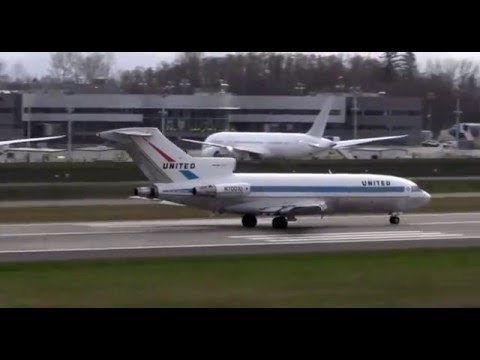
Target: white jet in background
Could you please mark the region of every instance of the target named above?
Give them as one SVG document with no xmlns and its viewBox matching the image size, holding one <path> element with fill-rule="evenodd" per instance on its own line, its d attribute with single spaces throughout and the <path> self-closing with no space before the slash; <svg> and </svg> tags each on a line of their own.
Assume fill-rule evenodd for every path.
<svg viewBox="0 0 480 360">
<path fill-rule="evenodd" d="M 209 210 L 216 213 L 230 213 L 243 215 L 242 224 L 246 227 L 256 227 L 258 215 L 273 216 L 272 226 L 276 229 L 286 229 L 289 221 L 296 221 L 295 216 L 318 214 L 322 217 L 327 214 L 342 213 L 377 213 L 390 214 L 390 224 L 398 224 L 400 220 L 398 215 L 404 211 L 421 207 L 429 203 L 430 195 L 421 189 L 412 181 L 394 176 L 357 174 L 310 174 L 288 173 L 233 173 L 237 161 L 233 158 L 212 158 L 192 157 L 170 141 L 156 128 L 127 128 L 102 132 L 97 135 L 114 143 L 117 148 L 127 151 L 152 184 L 151 186 L 136 188 L 134 192 L 135 196 L 155 200 L 162 200 Z"/>
<path fill-rule="evenodd" d="M 248 155 L 251 159 L 280 158 L 286 159 L 291 158 L 305 158 L 314 156 L 321 152 L 329 150 L 339 150 L 358 145 L 379 141 L 403 138 L 409 135 L 392 136 L 335 141 L 323 137 L 324 132 L 332 105 L 333 97 L 328 97 L 320 112 L 309 131 L 305 133 L 251 132 L 223 132 L 215 133 L 207 137 L 205 141 L 200 141 L 188 139 L 180 139 L 184 141 L 203 145 L 202 148 L 201 156 L 232 156 L 238 158 Z"/>
</svg>

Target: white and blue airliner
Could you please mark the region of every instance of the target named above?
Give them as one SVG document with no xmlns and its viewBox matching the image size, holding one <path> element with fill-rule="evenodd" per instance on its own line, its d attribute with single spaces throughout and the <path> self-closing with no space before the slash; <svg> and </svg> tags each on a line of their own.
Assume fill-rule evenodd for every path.
<svg viewBox="0 0 480 360">
<path fill-rule="evenodd" d="M 192 157 L 167 139 L 157 128 L 126 128 L 101 132 L 99 136 L 114 143 L 117 148 L 127 151 L 135 162 L 151 182 L 151 186 L 135 188 L 135 196 L 155 200 L 161 200 L 208 210 L 217 213 L 229 213 L 242 215 L 242 225 L 249 228 L 257 225 L 257 216 L 273 216 L 272 226 L 276 229 L 286 229 L 289 221 L 295 221 L 297 215 L 323 215 L 354 213 L 382 213 L 390 215 L 390 224 L 400 224 L 399 215 L 404 212 L 422 207 L 429 203 L 430 195 L 411 181 L 403 178 L 385 175 L 355 174 L 310 174 L 288 173 L 235 173 L 236 160 L 232 158 L 210 157 Z"/>
</svg>

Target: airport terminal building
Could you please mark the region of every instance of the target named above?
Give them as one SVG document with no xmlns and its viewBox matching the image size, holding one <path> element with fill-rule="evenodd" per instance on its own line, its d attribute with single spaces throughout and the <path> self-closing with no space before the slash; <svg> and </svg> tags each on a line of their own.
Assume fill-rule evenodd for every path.
<svg viewBox="0 0 480 360">
<path fill-rule="evenodd" d="M 229 129 L 233 131 L 257 131 L 306 132 L 318 114 L 327 96 L 334 96 L 334 103 L 326 130 L 325 136 L 337 136 L 343 139 L 353 138 L 354 130 L 354 101 L 351 94 L 334 93 L 299 96 L 239 96 L 226 93 L 212 93 L 188 95 L 112 94 L 67 93 L 58 91 L 37 91 L 18 93 L 0 94 L 0 129 L 11 129 L 1 134 L 3 138 L 29 136 L 34 137 L 67 134 L 67 123 L 71 124 L 74 146 L 99 144 L 103 141 L 95 136 L 97 132 L 121 127 L 144 126 L 157 127 L 164 130 L 167 136 L 174 141 L 180 137 L 203 140 L 212 133 Z M 377 94 L 362 94 L 357 97 L 357 137 L 370 137 L 409 134 L 408 138 L 395 141 L 396 145 L 415 145 L 421 143 L 422 117 L 422 98 L 382 96 Z M 196 146 L 182 142 L 183 147 Z"/>
</svg>

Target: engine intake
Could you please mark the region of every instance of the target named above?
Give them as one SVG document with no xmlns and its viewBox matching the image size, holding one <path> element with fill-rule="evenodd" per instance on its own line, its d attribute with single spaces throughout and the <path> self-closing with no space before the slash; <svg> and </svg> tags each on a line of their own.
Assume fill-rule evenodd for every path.
<svg viewBox="0 0 480 360">
<path fill-rule="evenodd" d="M 192 190 L 193 195 L 196 196 L 225 197 L 231 197 L 246 196 L 250 193 L 251 189 L 249 184 L 245 183 L 236 183 L 232 184 L 227 184 L 211 185 L 194 187 Z"/>
<path fill-rule="evenodd" d="M 134 191 L 134 195 L 140 197 L 147 198 L 151 199 L 156 198 L 157 192 L 155 188 L 153 187 L 136 187 Z"/>
</svg>

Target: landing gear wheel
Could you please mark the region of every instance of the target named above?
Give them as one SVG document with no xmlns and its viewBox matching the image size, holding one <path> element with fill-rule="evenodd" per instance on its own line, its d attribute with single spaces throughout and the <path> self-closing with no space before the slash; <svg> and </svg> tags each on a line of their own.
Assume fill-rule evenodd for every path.
<svg viewBox="0 0 480 360">
<path fill-rule="evenodd" d="M 286 229 L 288 226 L 288 221 L 285 217 L 281 216 L 277 217 L 275 217 L 272 221 L 272 227 L 275 229 Z"/>
<path fill-rule="evenodd" d="M 242 220 L 242 224 L 244 227 L 251 228 L 255 227 L 257 224 L 257 219 L 255 215 L 249 214 L 247 214 L 243 216 Z"/>
<path fill-rule="evenodd" d="M 390 223 L 393 225 L 398 225 L 400 222 L 400 218 L 397 216 L 391 216 L 390 219 Z"/>
</svg>

